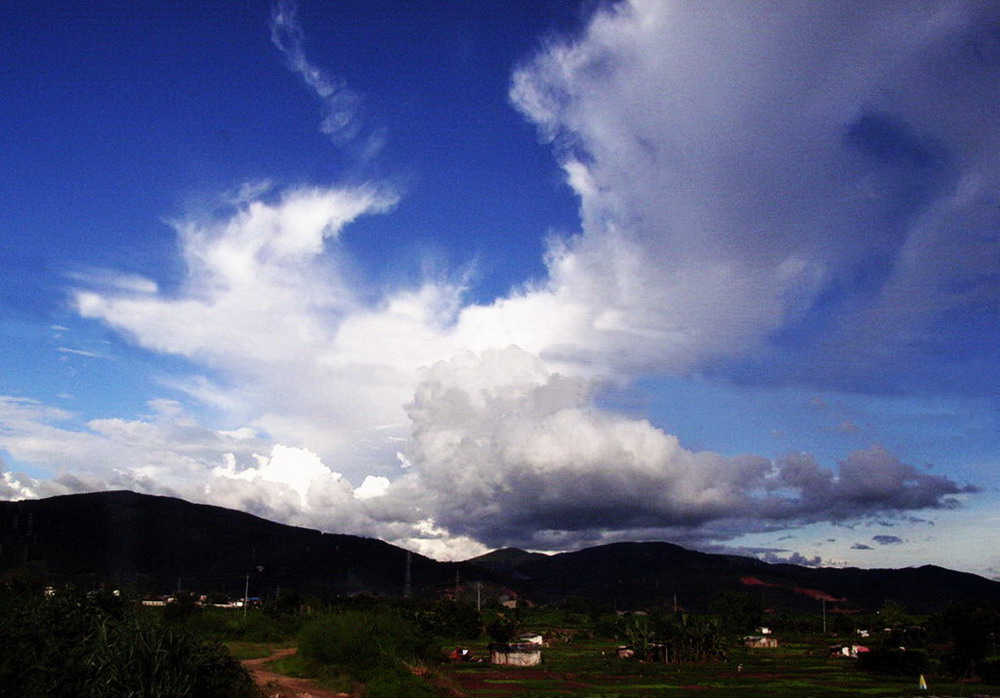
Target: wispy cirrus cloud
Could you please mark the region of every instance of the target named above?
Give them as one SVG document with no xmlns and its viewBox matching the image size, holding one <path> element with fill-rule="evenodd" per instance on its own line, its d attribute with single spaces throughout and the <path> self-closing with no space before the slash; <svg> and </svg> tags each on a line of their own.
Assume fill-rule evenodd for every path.
<svg viewBox="0 0 1000 698">
<path fill-rule="evenodd" d="M 68 354 L 90 358 L 105 359 L 110 359 L 111 357 L 101 353 L 89 350 L 79 349 L 67 347 L 58 347 L 57 351 L 61 353 Z"/>
<path fill-rule="evenodd" d="M 329 137 L 334 144 L 344 147 L 357 141 L 365 131 L 362 115 L 363 109 L 363 96 L 348 86 L 345 80 L 334 75 L 310 61 L 306 52 L 306 36 L 298 17 L 298 4 L 292 0 L 280 0 L 271 7 L 271 41 L 284 55 L 288 68 L 297 75 L 321 103 L 323 115 L 319 130 Z M 384 144 L 385 133 L 371 130 L 367 135 L 359 152 L 367 159 L 375 156 Z"/>
</svg>

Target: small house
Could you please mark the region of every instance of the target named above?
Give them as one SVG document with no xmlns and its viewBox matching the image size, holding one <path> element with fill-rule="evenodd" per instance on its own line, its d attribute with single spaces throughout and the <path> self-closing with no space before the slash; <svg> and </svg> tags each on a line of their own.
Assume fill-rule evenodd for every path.
<svg viewBox="0 0 1000 698">
<path fill-rule="evenodd" d="M 490 643 L 489 648 L 491 664 L 511 666 L 536 666 L 541 664 L 541 645 L 533 643 Z"/>
<path fill-rule="evenodd" d="M 849 645 L 841 645 L 831 648 L 831 656 L 838 657 L 846 657 L 855 658 L 859 655 L 870 651 L 867 647 L 855 644 Z"/>
<path fill-rule="evenodd" d="M 752 649 L 774 649 L 778 647 L 778 640 L 772 636 L 758 635 L 751 635 L 743 638 L 743 643 L 744 647 Z"/>
</svg>

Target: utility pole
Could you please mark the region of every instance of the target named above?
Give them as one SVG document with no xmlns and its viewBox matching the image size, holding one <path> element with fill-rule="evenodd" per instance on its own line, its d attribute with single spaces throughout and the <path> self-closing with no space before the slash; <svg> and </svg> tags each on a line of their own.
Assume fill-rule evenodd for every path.
<svg viewBox="0 0 1000 698">
<path fill-rule="evenodd" d="M 245 584 L 244 605 L 243 609 L 245 617 L 247 613 L 248 601 L 249 576 L 249 572 L 246 576 Z"/>
<path fill-rule="evenodd" d="M 823 626 L 823 634 L 826 635 L 827 631 L 826 617 L 825 604 L 826 603 L 825 598 L 821 600 L 822 604 Z"/>
<path fill-rule="evenodd" d="M 482 584 L 481 582 L 477 582 L 477 613 L 481 613 L 481 592 Z"/>
</svg>

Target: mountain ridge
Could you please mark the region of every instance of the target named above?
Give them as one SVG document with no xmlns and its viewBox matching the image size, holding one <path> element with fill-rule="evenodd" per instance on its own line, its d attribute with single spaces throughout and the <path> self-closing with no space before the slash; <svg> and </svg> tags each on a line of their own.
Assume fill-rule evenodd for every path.
<svg viewBox="0 0 1000 698">
<path fill-rule="evenodd" d="M 875 610 L 892 597 L 913 612 L 933 612 L 951 601 L 1000 601 L 1000 582 L 934 565 L 896 569 L 814 568 L 690 550 L 669 542 L 620 542 L 549 555 L 508 547 L 460 562 L 440 562 L 375 539 L 280 524 L 249 513 L 168 497 L 120 490 L 0 503 L 0 571 L 28 563 L 43 569 L 52 581 L 71 580 L 81 584 L 131 585 L 149 593 L 165 594 L 180 588 L 242 596 L 247 585 L 252 596 L 272 596 L 280 587 L 318 595 L 371 594 L 385 596 L 402 596 L 409 566 L 410 584 L 415 594 L 447 596 L 459 580 L 482 580 L 497 593 L 508 593 L 539 603 L 560 602 L 572 597 L 607 603 L 622 609 L 676 603 L 689 610 L 705 611 L 718 594 L 736 591 L 757 595 L 767 608 L 812 613 L 823 603 L 832 611 Z"/>
</svg>

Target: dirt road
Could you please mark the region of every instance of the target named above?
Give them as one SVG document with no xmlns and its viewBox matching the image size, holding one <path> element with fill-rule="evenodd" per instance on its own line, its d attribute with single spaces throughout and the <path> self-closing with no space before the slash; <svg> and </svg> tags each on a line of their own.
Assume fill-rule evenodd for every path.
<svg viewBox="0 0 1000 698">
<path fill-rule="evenodd" d="M 285 676 L 269 670 L 265 665 L 274 660 L 291 655 L 297 652 L 295 648 L 276 649 L 269 657 L 246 660 L 241 661 L 243 665 L 250 673 L 255 683 L 267 698 L 351 698 L 351 694 L 330 691 L 316 687 L 310 680 Z"/>
</svg>

